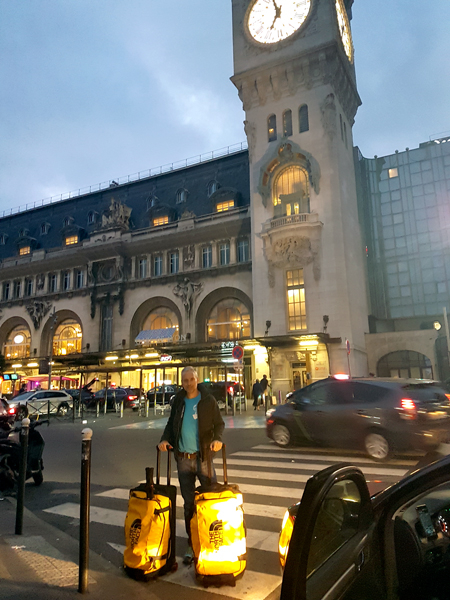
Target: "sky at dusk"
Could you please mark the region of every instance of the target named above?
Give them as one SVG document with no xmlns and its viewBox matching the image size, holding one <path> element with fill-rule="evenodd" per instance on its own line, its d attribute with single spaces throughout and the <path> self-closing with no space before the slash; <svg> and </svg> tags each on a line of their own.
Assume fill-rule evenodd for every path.
<svg viewBox="0 0 450 600">
<path fill-rule="evenodd" d="M 0 213 L 40 200 L 244 142 L 242 105 L 229 78 L 233 74 L 231 0 L 0 0 Z M 450 0 L 354 0 L 352 27 L 358 88 L 363 103 L 356 116 L 353 140 L 365 157 L 380 156 L 418 146 L 420 142 L 450 134 L 450 68 Z"/>
</svg>

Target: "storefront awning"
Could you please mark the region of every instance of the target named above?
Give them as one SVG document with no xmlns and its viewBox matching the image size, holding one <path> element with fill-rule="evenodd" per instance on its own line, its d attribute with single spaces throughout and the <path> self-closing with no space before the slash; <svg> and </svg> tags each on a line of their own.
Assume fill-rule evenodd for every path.
<svg viewBox="0 0 450 600">
<path fill-rule="evenodd" d="M 166 328 L 162 329 L 146 330 L 141 331 L 135 339 L 135 342 L 143 344 L 147 342 L 158 342 L 173 341 L 173 335 L 177 332 L 177 328 Z"/>
</svg>

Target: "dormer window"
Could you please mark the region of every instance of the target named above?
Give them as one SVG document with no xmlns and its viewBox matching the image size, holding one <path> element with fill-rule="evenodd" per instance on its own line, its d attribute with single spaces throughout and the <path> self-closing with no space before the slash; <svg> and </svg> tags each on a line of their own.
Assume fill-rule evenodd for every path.
<svg viewBox="0 0 450 600">
<path fill-rule="evenodd" d="M 147 199 L 147 210 L 149 210 L 157 205 L 158 201 L 158 198 L 154 195 L 153 195 L 148 198 Z"/>
<path fill-rule="evenodd" d="M 29 246 L 24 246 L 19 249 L 19 255 L 21 256 L 25 256 L 30 254 L 31 252 L 31 247 Z"/>
<path fill-rule="evenodd" d="M 22 229 L 20 230 L 19 231 L 19 237 L 25 237 L 28 235 L 29 231 L 26 229 Z"/>
<path fill-rule="evenodd" d="M 71 217 L 65 217 L 63 221 L 63 227 L 69 227 L 73 222 L 75 220 Z"/>
<path fill-rule="evenodd" d="M 78 235 L 70 235 L 72 236 L 67 236 L 65 239 L 65 244 L 66 246 L 73 245 L 78 243 L 79 239 Z"/>
<path fill-rule="evenodd" d="M 235 203 L 233 198 L 232 200 L 222 201 L 224 202 L 219 202 L 216 206 L 216 212 L 224 212 L 229 210 L 235 207 Z"/>
<path fill-rule="evenodd" d="M 87 222 L 88 225 L 91 225 L 95 223 L 96 217 L 95 212 L 92 211 L 88 213 Z"/>
<path fill-rule="evenodd" d="M 40 227 L 40 234 L 42 235 L 46 235 L 48 232 L 50 227 L 49 223 L 45 223 L 47 222 L 43 223 L 42 223 Z"/>
<path fill-rule="evenodd" d="M 5 234 L 0 234 L 0 245 L 5 245 L 6 243 L 7 237 L 9 237 Z"/>
<path fill-rule="evenodd" d="M 215 180 L 213 180 L 208 183 L 207 190 L 208 197 L 209 197 L 214 193 L 216 192 L 219 187 L 219 185 L 217 181 Z"/>
<path fill-rule="evenodd" d="M 164 216 L 157 217 L 153 219 L 153 226 L 159 226 L 163 225 L 168 224 L 169 220 L 169 217 L 166 215 Z"/>
<path fill-rule="evenodd" d="M 188 193 L 187 189 L 181 188 L 177 191 L 176 196 L 176 203 L 179 204 L 183 203 L 187 201 Z"/>
</svg>

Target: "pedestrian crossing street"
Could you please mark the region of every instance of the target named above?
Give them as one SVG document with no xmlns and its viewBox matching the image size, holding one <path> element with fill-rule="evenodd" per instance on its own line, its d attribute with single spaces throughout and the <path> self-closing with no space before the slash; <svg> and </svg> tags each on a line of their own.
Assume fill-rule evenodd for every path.
<svg viewBox="0 0 450 600">
<path fill-rule="evenodd" d="M 388 485 L 398 480 L 415 464 L 414 460 L 399 460 L 379 464 L 356 453 L 332 454 L 330 450 L 298 448 L 282 449 L 272 444 L 262 444 L 245 451 L 239 451 L 229 455 L 227 459 L 228 482 L 238 484 L 244 496 L 244 509 L 246 517 L 248 558 L 247 569 L 242 579 L 238 580 L 235 587 L 208 588 L 203 591 L 243 600 L 262 600 L 282 582 L 278 559 L 278 535 L 286 508 L 300 500 L 306 482 L 311 475 L 326 467 L 339 462 L 348 462 L 360 468 L 368 481 L 379 480 Z M 122 565 L 122 556 L 124 548 L 123 529 L 126 514 L 129 489 L 121 488 L 112 488 L 99 491 L 91 490 L 91 548 L 118 566 Z M 178 571 L 160 578 L 165 581 L 178 585 L 198 589 L 193 568 L 184 566 L 180 557 Z M 182 557 L 186 548 L 186 535 L 184 526 L 182 497 L 177 495 L 177 555 Z M 75 521 L 79 518 L 79 503 L 67 502 L 47 508 L 45 512 Z M 220 455 L 214 460 L 218 481 L 224 481 Z M 175 470 L 171 480 L 179 488 Z"/>
</svg>

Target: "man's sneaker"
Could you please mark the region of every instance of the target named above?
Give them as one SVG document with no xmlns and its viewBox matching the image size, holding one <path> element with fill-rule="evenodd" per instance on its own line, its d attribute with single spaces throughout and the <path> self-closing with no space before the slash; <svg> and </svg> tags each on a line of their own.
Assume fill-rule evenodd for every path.
<svg viewBox="0 0 450 600">
<path fill-rule="evenodd" d="M 193 551 L 192 547 L 188 547 L 183 559 L 183 563 L 186 565 L 188 565 L 192 564 L 194 557 Z"/>
</svg>

